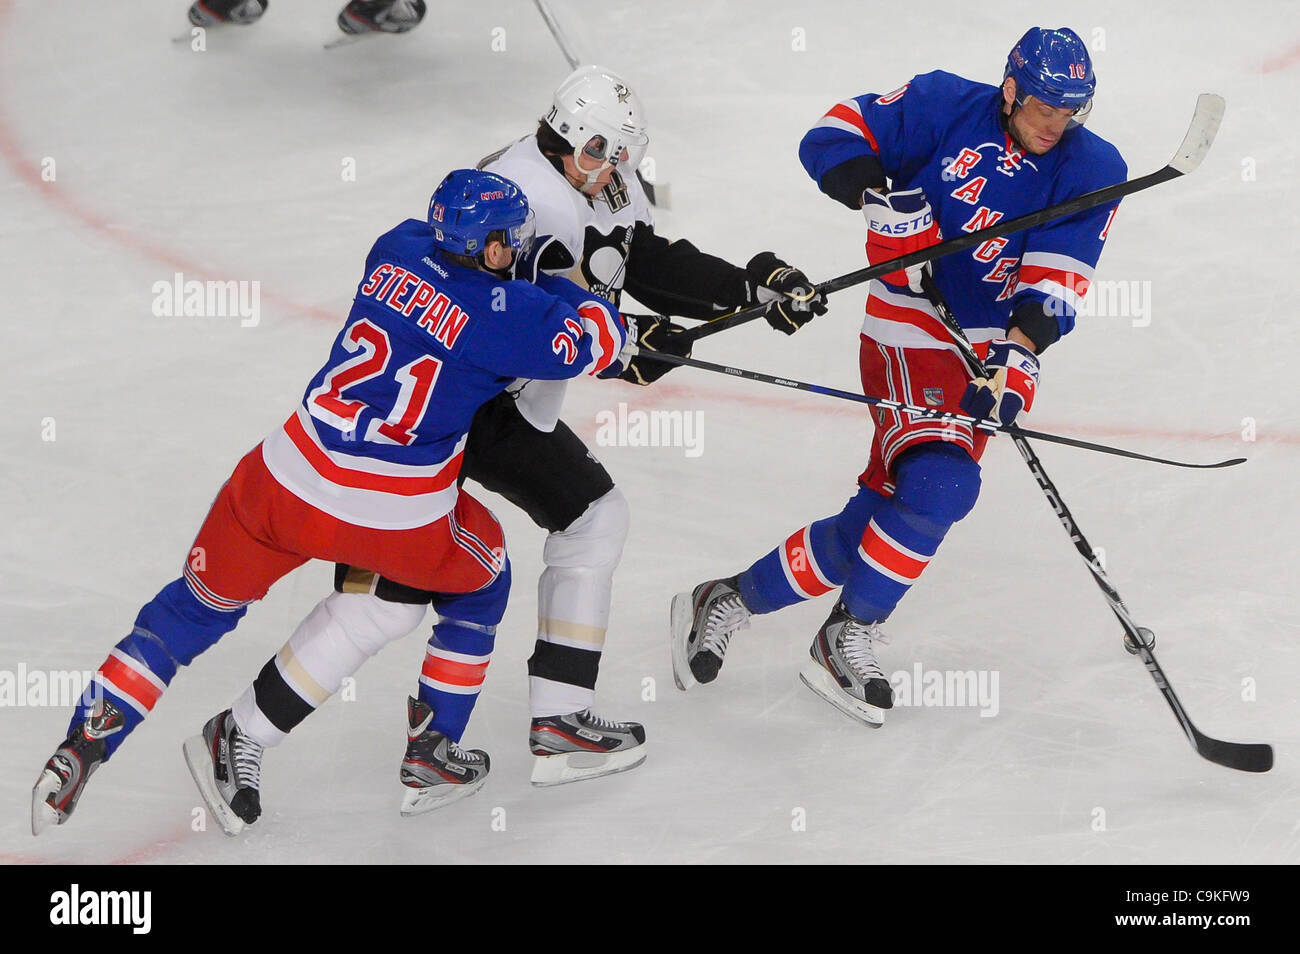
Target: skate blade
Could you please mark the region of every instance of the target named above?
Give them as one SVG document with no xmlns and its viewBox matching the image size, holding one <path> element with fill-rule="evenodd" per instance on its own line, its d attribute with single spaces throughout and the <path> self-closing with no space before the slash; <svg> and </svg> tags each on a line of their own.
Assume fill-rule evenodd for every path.
<svg viewBox="0 0 1300 954">
<path fill-rule="evenodd" d="M 874 728 L 879 728 L 884 723 L 884 710 L 852 697 L 842 689 L 831 674 L 813 659 L 809 658 L 805 663 L 799 674 L 801 681 L 816 694 L 854 720 Z"/>
<path fill-rule="evenodd" d="M 486 774 L 475 782 L 463 784 L 449 784 L 418 788 L 403 786 L 404 790 L 402 804 L 399 810 L 402 816 L 411 816 L 429 813 L 471 796 L 479 791 L 486 780 Z"/>
<path fill-rule="evenodd" d="M 48 798 L 59 790 L 61 783 L 59 776 L 52 770 L 44 769 L 32 791 L 32 813 L 31 822 L 33 835 L 38 836 L 47 828 L 61 823 L 58 812 L 47 802 Z"/>
<path fill-rule="evenodd" d="M 383 31 L 366 30 L 365 32 L 354 34 L 345 33 L 338 37 L 323 44 L 323 49 L 327 51 L 351 46 L 368 38 L 380 35 Z M 399 34 L 386 34 L 389 35 L 401 35 Z"/>
<path fill-rule="evenodd" d="M 547 756 L 534 756 L 531 782 L 534 787 L 548 787 L 597 778 L 628 771 L 642 764 L 646 757 L 646 747 L 643 743 L 636 747 L 611 753 L 573 752 Z"/>
<path fill-rule="evenodd" d="M 191 775 L 208 809 L 217 820 L 226 835 L 233 837 L 241 833 L 245 824 L 230 808 L 221 797 L 212 774 L 212 762 L 204 736 L 200 734 L 187 739 L 183 744 L 183 752 Z"/>
<path fill-rule="evenodd" d="M 691 671 L 686 655 L 686 646 L 694 616 L 694 606 L 691 590 L 674 595 L 671 606 L 670 641 L 674 682 L 679 690 L 686 691 L 698 684 Z"/>
</svg>

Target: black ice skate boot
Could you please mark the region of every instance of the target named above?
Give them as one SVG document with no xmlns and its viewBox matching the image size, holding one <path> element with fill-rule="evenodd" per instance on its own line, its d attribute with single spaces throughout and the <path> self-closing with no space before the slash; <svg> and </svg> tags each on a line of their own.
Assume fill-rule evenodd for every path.
<svg viewBox="0 0 1300 954">
<path fill-rule="evenodd" d="M 269 0 L 197 0 L 188 10 L 189 21 L 195 26 L 204 28 L 221 24 L 246 25 L 256 22 L 265 12 L 269 4 Z"/>
<path fill-rule="evenodd" d="M 707 581 L 695 587 L 693 591 L 680 593 L 673 598 L 671 609 L 671 639 L 674 680 L 679 689 L 686 690 L 698 684 L 710 682 L 717 678 L 731 638 L 739 629 L 748 627 L 750 614 L 738 590 L 737 577 Z"/>
<path fill-rule="evenodd" d="M 227 835 L 238 835 L 246 824 L 253 824 L 260 815 L 260 769 L 264 747 L 248 737 L 238 727 L 229 708 L 208 720 L 200 734 L 190 738 L 182 746 L 192 776 L 205 802 Z"/>
<path fill-rule="evenodd" d="M 38 835 L 51 825 L 61 825 L 71 816 L 89 778 L 106 758 L 107 738 L 123 728 L 125 721 L 124 715 L 108 701 L 101 699 L 85 722 L 73 731 L 47 762 L 32 792 L 32 833 Z"/>
<path fill-rule="evenodd" d="M 852 616 L 841 601 L 835 607 L 810 646 L 810 660 L 805 662 L 800 674 L 801 680 L 818 695 L 852 718 L 873 727 L 879 727 L 884 722 L 884 711 L 893 707 L 892 689 L 874 654 L 873 640 L 885 642 L 877 623 L 864 621 Z"/>
<path fill-rule="evenodd" d="M 375 32 L 390 33 L 405 33 L 415 28 L 422 20 L 426 12 L 426 0 L 351 0 L 340 13 L 337 20 L 340 30 L 346 34 L 355 35 Z"/>
<path fill-rule="evenodd" d="M 424 702 L 408 696 L 408 745 L 400 770 L 400 781 L 406 787 L 400 812 L 405 816 L 425 813 L 445 806 L 475 793 L 483 786 L 490 768 L 490 760 L 486 752 L 478 749 L 465 750 L 443 733 L 429 728 L 433 715 L 432 709 Z"/>
<path fill-rule="evenodd" d="M 529 740 L 534 759 L 531 781 L 534 786 L 551 786 L 618 773 L 637 767 L 646 759 L 644 726 L 633 722 L 615 722 L 598 717 L 588 708 L 578 712 L 532 719 Z"/>
</svg>

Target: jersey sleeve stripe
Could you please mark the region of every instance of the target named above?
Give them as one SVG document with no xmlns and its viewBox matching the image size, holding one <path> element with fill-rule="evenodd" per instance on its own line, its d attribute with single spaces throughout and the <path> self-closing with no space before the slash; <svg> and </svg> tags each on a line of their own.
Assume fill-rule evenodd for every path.
<svg viewBox="0 0 1300 954">
<path fill-rule="evenodd" d="M 857 104 L 853 101 L 847 101 L 836 104 L 828 111 L 818 125 L 828 125 L 856 132 L 863 137 L 874 152 L 879 153 L 878 142 L 867 125 Z M 829 123 L 825 120 L 838 120 L 838 123 Z"/>
<path fill-rule="evenodd" d="M 593 300 L 585 301 L 577 311 L 583 319 L 585 329 L 592 338 L 592 346 L 593 360 L 584 373 L 598 374 L 610 366 L 617 357 L 620 350 L 619 342 L 621 325 L 603 304 Z"/>
<path fill-rule="evenodd" d="M 1072 256 L 1055 252 L 1027 251 L 1023 256 L 1020 266 L 1022 270 L 1027 267 L 1041 267 L 1076 274 L 1090 281 L 1094 278 L 1095 268 L 1086 262 Z"/>
</svg>

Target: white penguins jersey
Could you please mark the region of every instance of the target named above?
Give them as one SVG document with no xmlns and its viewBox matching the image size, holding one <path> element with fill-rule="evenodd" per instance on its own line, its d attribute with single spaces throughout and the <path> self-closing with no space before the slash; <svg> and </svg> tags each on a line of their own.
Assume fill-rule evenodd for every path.
<svg viewBox="0 0 1300 954">
<path fill-rule="evenodd" d="M 546 272 L 568 276 L 618 306 L 625 278 L 628 253 L 636 228 L 653 226 L 652 209 L 636 176 L 614 172 L 610 185 L 596 198 L 590 199 L 575 189 L 539 149 L 535 135 L 529 135 L 484 159 L 478 167 L 510 179 L 522 188 L 536 217 L 537 259 Z M 517 396 L 517 408 L 531 425 L 549 433 L 559 419 L 567 381 L 519 380 L 507 389 Z"/>
</svg>

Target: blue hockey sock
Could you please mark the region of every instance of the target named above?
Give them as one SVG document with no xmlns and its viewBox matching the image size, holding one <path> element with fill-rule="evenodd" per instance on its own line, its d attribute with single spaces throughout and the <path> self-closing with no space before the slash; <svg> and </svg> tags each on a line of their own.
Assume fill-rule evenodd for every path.
<svg viewBox="0 0 1300 954">
<path fill-rule="evenodd" d="M 233 611 L 220 611 L 198 599 L 182 577 L 168 585 L 139 612 L 132 633 L 119 641 L 101 666 L 74 711 L 69 727 L 69 734 L 89 717 L 98 699 L 102 697 L 122 713 L 125 719 L 124 729 L 106 737 L 108 758 L 152 709 L 181 665 L 185 665 L 235 627 L 246 612 L 244 605 Z"/>
<path fill-rule="evenodd" d="M 895 465 L 897 491 L 887 504 L 878 509 L 867 524 L 856 551 L 856 562 L 844 587 L 842 599 L 851 614 L 863 620 L 880 621 L 886 619 L 932 559 L 950 527 L 972 510 L 980 489 L 979 466 L 961 447 L 932 441 L 907 452 Z"/>
<path fill-rule="evenodd" d="M 481 689 L 494 645 L 496 628 L 504 614 L 510 586 L 509 563 L 489 586 L 472 593 L 443 597 L 434 600 L 434 607 L 439 615 L 428 644 L 419 683 L 418 698 L 434 710 L 430 726 L 458 743 L 465 731 Z"/>
<path fill-rule="evenodd" d="M 767 613 L 806 599 L 814 598 L 843 585 L 856 561 L 854 555 L 863 532 L 872 515 L 887 502 L 887 497 L 861 486 L 839 514 L 825 518 L 794 532 L 779 546 L 761 558 L 739 576 L 739 589 L 746 605 L 752 613 Z"/>
</svg>

